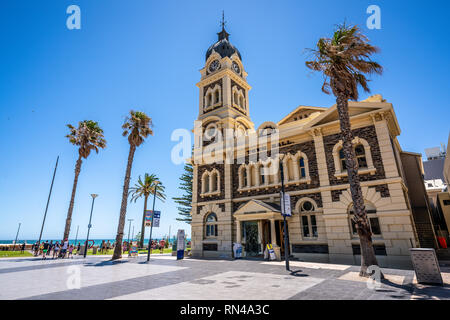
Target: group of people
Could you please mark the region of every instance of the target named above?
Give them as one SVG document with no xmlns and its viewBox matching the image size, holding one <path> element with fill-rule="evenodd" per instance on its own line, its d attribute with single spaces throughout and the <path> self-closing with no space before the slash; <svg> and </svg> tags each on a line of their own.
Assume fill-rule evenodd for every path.
<svg viewBox="0 0 450 320">
<path fill-rule="evenodd" d="M 68 239 L 64 239 L 66 240 L 53 242 L 53 240 L 49 241 L 33 243 L 32 250 L 35 256 L 42 256 L 42 259 L 46 259 L 51 256 L 54 259 L 63 258 L 73 258 L 74 252 L 80 252 L 81 248 L 80 242 L 76 245 L 69 243 Z M 100 254 L 108 254 L 108 250 L 114 249 L 115 245 L 115 242 L 111 243 L 108 239 L 106 242 L 104 239 L 99 247 Z M 151 246 L 154 251 L 159 249 L 162 253 L 164 248 L 166 247 L 164 240 L 159 241 L 152 240 L 152 244 Z M 124 241 L 122 248 L 123 252 L 129 251 L 131 248 L 131 243 Z M 21 249 L 24 250 L 25 246 Z"/>
<path fill-rule="evenodd" d="M 114 242 L 112 245 L 109 240 L 107 241 L 103 240 L 101 244 L 100 249 L 101 254 L 107 253 L 108 251 L 109 250 L 114 248 Z"/>
<path fill-rule="evenodd" d="M 52 255 L 52 259 L 59 258 L 73 258 L 73 252 L 75 248 L 74 244 L 69 244 L 69 242 L 66 238 L 64 241 L 58 242 L 53 243 L 53 240 L 49 242 L 48 240 L 40 243 L 36 242 L 33 246 L 33 251 L 35 256 L 40 256 L 41 254 L 43 259 L 46 259 Z M 79 251 L 81 246 L 78 242 L 77 251 Z"/>
</svg>

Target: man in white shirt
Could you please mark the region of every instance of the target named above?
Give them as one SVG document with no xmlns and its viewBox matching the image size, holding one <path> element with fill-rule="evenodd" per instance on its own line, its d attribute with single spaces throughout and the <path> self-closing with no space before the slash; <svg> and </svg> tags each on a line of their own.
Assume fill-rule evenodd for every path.
<svg viewBox="0 0 450 320">
<path fill-rule="evenodd" d="M 61 254 L 62 258 L 66 258 L 65 257 L 68 247 L 69 244 L 68 239 L 65 239 L 65 240 L 61 249 Z"/>
</svg>

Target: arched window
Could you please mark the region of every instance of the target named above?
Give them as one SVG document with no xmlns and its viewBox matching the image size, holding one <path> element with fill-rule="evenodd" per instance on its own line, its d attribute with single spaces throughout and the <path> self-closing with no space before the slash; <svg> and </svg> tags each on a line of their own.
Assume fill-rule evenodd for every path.
<svg viewBox="0 0 450 320">
<path fill-rule="evenodd" d="M 292 159 L 289 155 L 289 157 L 286 161 L 286 171 L 285 175 L 286 175 L 288 181 L 292 181 L 295 180 L 294 168 L 294 164 Z"/>
<path fill-rule="evenodd" d="M 235 98 L 233 100 L 234 104 L 238 104 L 238 93 L 236 92 L 235 91 L 233 97 Z"/>
<path fill-rule="evenodd" d="M 379 222 L 379 220 L 376 214 L 377 210 L 376 209 L 371 203 L 367 202 L 365 202 L 365 206 L 370 228 L 371 231 L 374 236 L 381 236 L 381 230 Z M 353 236 L 358 236 L 355 222 L 354 221 L 354 209 L 353 204 L 351 204 L 348 211 Z"/>
<path fill-rule="evenodd" d="M 210 179 L 211 187 L 211 192 L 218 191 L 218 181 L 217 172 L 212 172 Z"/>
<path fill-rule="evenodd" d="M 210 191 L 209 184 L 210 184 L 209 179 L 209 175 L 204 181 L 204 193 L 208 193 Z"/>
<path fill-rule="evenodd" d="M 202 181 L 201 191 L 202 189 L 202 194 L 208 193 L 209 191 L 209 181 L 210 177 L 208 172 L 206 171 L 202 174 L 201 183 Z"/>
<path fill-rule="evenodd" d="M 244 97 L 241 95 L 239 99 L 239 103 L 240 107 L 244 109 Z"/>
<path fill-rule="evenodd" d="M 341 167 L 341 171 L 343 171 L 347 170 L 346 162 L 345 157 L 345 155 L 342 147 L 339 151 L 339 156 Z"/>
<path fill-rule="evenodd" d="M 210 93 L 208 93 L 206 100 L 206 106 L 209 107 L 212 103 L 212 94 Z"/>
<path fill-rule="evenodd" d="M 215 93 L 215 103 L 219 103 L 220 99 L 220 95 L 219 90 L 216 90 Z"/>
<path fill-rule="evenodd" d="M 373 174 L 376 172 L 376 168 L 374 167 L 371 152 L 371 148 L 368 142 L 364 139 L 359 137 L 355 137 L 352 141 L 352 143 L 355 154 L 356 159 L 355 160 L 358 166 L 358 174 Z M 335 177 L 340 178 L 347 175 L 347 166 L 345 162 L 345 157 L 343 147 L 343 143 L 341 139 L 333 148 L 332 152 L 335 168 Z"/>
<path fill-rule="evenodd" d="M 301 220 L 302 234 L 304 238 L 318 238 L 318 232 L 316 216 L 315 214 L 311 214 L 316 210 L 315 206 L 310 200 L 306 200 L 300 203 L 299 209 Z"/>
<path fill-rule="evenodd" d="M 359 168 L 368 168 L 367 163 L 364 146 L 362 144 L 358 144 L 360 145 L 355 146 L 355 152 L 356 158 Z"/>
<path fill-rule="evenodd" d="M 217 217 L 215 213 L 211 213 L 206 217 L 205 222 L 205 237 L 216 237 L 218 236 Z"/>
<path fill-rule="evenodd" d="M 305 178 L 306 176 L 306 171 L 305 162 L 303 157 L 300 157 L 299 160 L 299 170 L 300 178 Z"/>
<path fill-rule="evenodd" d="M 260 167 L 260 183 L 261 185 L 265 184 L 264 166 L 262 164 Z"/>
</svg>

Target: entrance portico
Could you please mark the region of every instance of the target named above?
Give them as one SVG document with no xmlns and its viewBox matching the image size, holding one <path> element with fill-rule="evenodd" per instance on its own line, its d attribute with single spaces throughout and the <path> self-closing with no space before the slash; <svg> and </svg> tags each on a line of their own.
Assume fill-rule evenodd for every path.
<svg viewBox="0 0 450 320">
<path fill-rule="evenodd" d="M 246 254 L 246 256 L 258 256 L 264 254 L 264 249 L 269 242 L 275 248 L 284 247 L 284 242 L 282 223 L 283 218 L 280 212 L 280 208 L 278 205 L 258 200 L 251 200 L 239 208 L 234 214 L 236 226 L 236 242 L 241 243 Z"/>
</svg>

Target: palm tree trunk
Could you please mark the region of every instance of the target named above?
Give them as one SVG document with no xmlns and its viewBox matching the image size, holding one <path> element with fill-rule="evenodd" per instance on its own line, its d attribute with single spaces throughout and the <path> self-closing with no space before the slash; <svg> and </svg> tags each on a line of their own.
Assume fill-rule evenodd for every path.
<svg viewBox="0 0 450 320">
<path fill-rule="evenodd" d="M 75 170 L 75 174 L 72 191 L 71 198 L 67 215 L 64 233 L 63 240 L 68 239 L 70 231 L 72 216 L 74 205 L 75 196 L 77 187 L 78 179 L 81 170 L 82 158 L 80 154 L 76 162 Z"/>
<path fill-rule="evenodd" d="M 117 233 L 114 251 L 113 255 L 112 260 L 120 259 L 122 256 L 122 248 L 123 234 L 125 223 L 127 206 L 131 171 L 134 155 L 136 148 L 134 145 L 130 145 L 130 148 L 124 182 L 120 214 Z"/>
<path fill-rule="evenodd" d="M 144 208 L 142 222 L 141 232 L 140 239 L 139 247 L 142 248 L 143 248 L 144 244 L 143 246 L 145 231 L 145 214 L 147 209 L 147 205 L 148 197 L 146 194 L 144 202 Z"/>
<path fill-rule="evenodd" d="M 344 94 L 338 95 L 336 100 L 337 104 L 337 109 L 339 116 L 341 133 L 343 144 L 343 150 L 345 157 L 348 174 L 348 177 L 355 215 L 354 219 L 359 237 L 360 241 L 361 255 L 361 263 L 360 276 L 368 277 L 367 268 L 372 265 L 378 265 L 375 255 L 372 243 L 372 236 L 365 208 L 358 172 L 358 166 L 356 160 L 355 152 L 352 144 L 353 136 L 351 128 L 348 110 L 348 97 Z"/>
</svg>

